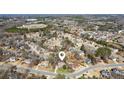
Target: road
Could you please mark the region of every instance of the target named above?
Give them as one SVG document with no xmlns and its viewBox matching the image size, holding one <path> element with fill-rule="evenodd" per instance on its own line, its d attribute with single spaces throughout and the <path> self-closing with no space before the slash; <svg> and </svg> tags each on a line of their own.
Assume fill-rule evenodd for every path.
<svg viewBox="0 0 124 93">
<path fill-rule="evenodd" d="M 53 72 L 46 71 L 42 70 L 36 70 L 31 68 L 27 68 L 19 66 L 17 66 L 19 72 L 23 71 L 24 70 L 28 70 L 30 74 L 31 73 L 34 74 L 43 75 L 56 76 L 57 74 Z"/>
<path fill-rule="evenodd" d="M 96 69 L 101 69 L 111 67 L 115 67 L 124 66 L 124 62 L 123 64 L 113 64 L 101 65 L 97 65 L 84 68 L 81 69 L 72 73 L 65 75 L 68 77 L 74 77 L 79 76 L 86 72 Z M 56 76 L 57 74 L 57 73 L 45 71 L 43 70 L 36 70 L 32 68 L 25 67 L 17 66 L 18 70 L 18 71 L 25 70 L 29 70 L 30 73 L 37 74 L 45 75 Z"/>
<path fill-rule="evenodd" d="M 23 72 L 28 71 L 26 72 L 34 74 L 43 75 L 54 76 L 58 75 L 56 73 L 42 70 L 37 70 L 32 68 L 19 66 L 16 66 L 17 68 L 17 72 Z M 0 64 L 0 67 L 4 67 L 5 69 L 12 66 L 14 66 L 16 65 L 8 64 L 9 65 L 4 64 L 2 64 L 4 65 Z"/>
<path fill-rule="evenodd" d="M 111 67 L 115 67 L 124 66 L 124 62 L 123 64 L 113 64 L 101 65 L 97 65 L 84 68 L 81 69 L 72 73 L 65 75 L 68 77 L 75 77 L 83 75 L 82 74 L 95 69 L 101 69 Z"/>
<path fill-rule="evenodd" d="M 66 74 L 66 77 L 71 77 L 69 78 L 73 77 L 77 77 L 80 76 L 85 73 L 92 70 L 98 69 L 102 69 L 110 67 L 115 67 L 124 66 L 124 62 L 123 64 L 114 64 L 100 65 L 96 65 L 88 67 L 82 68 L 79 70 L 72 73 Z M 19 66 L 17 66 L 17 71 L 20 72 L 24 71 L 25 70 L 26 71 L 27 69 L 28 73 L 29 73 L 41 75 L 54 76 L 58 75 L 56 74 L 58 73 L 41 70 L 38 70 L 31 68 Z M 2 66 L 1 64 L 0 66 Z"/>
</svg>

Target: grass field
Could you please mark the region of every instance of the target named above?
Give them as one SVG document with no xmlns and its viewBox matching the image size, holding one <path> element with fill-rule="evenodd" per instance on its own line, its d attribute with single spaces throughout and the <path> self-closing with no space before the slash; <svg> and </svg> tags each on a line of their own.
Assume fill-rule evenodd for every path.
<svg viewBox="0 0 124 93">
<path fill-rule="evenodd" d="M 61 73 L 66 74 L 72 72 L 71 69 L 67 68 L 66 69 L 62 68 L 58 68 L 57 71 L 57 73 Z"/>
<path fill-rule="evenodd" d="M 16 33 L 24 33 L 27 32 L 25 33 L 34 32 L 43 31 L 47 31 L 51 28 L 48 24 L 48 26 L 40 27 L 39 29 L 37 25 L 36 28 L 34 24 L 33 26 L 32 24 L 33 28 L 30 27 L 30 29 L 26 28 L 28 26 L 26 26 L 23 28 L 16 27 L 16 26 L 6 29 L 7 32 Z M 40 25 L 39 24 L 39 26 L 40 26 Z"/>
<path fill-rule="evenodd" d="M 20 29 L 16 27 L 14 27 L 6 29 L 7 32 L 13 32 L 11 33 L 20 32 L 27 32 L 29 30 L 27 29 Z"/>
</svg>

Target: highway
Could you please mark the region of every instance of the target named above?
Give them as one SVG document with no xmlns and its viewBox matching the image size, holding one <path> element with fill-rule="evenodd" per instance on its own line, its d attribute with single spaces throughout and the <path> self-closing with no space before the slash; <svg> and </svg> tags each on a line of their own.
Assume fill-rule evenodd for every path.
<svg viewBox="0 0 124 93">
<path fill-rule="evenodd" d="M 75 77 L 80 76 L 85 73 L 92 70 L 98 69 L 102 69 L 111 67 L 115 67 L 124 66 L 124 62 L 122 65 L 122 63 L 120 64 L 114 64 L 100 65 L 96 65 L 84 68 L 81 69 L 72 73 L 65 75 L 68 77 Z"/>
</svg>

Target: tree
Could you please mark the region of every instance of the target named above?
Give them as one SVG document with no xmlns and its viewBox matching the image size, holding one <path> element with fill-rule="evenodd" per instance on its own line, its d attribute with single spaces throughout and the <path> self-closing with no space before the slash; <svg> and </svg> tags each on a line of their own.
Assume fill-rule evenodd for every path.
<svg viewBox="0 0 124 93">
<path fill-rule="evenodd" d="M 8 77 L 9 69 L 0 69 L 0 79 L 10 79 Z"/>
<path fill-rule="evenodd" d="M 65 75 L 61 74 L 59 74 L 54 78 L 57 79 L 65 79 Z"/>
<path fill-rule="evenodd" d="M 55 53 L 51 53 L 48 58 L 49 62 L 53 67 L 54 69 L 58 63 L 58 59 L 59 59 L 57 54 Z"/>
<path fill-rule="evenodd" d="M 55 61 L 55 54 L 53 53 L 51 54 L 50 54 L 48 59 L 51 64 L 53 64 Z"/>
<path fill-rule="evenodd" d="M 96 41 L 96 43 L 106 46 L 108 45 L 108 43 L 102 40 L 98 41 Z"/>
<path fill-rule="evenodd" d="M 67 27 L 64 28 L 64 33 L 67 33 L 71 30 Z"/>
<path fill-rule="evenodd" d="M 21 71 L 21 75 L 17 70 L 17 67 L 15 66 L 10 65 L 6 64 L 4 64 L 4 66 L 3 64 L 1 68 L 0 66 L 0 79 L 23 79 L 27 77 L 28 73 L 27 69 L 26 71 L 25 69 L 22 73 Z"/>
<path fill-rule="evenodd" d="M 109 48 L 105 47 L 100 47 L 102 48 L 98 48 L 96 51 L 96 56 L 98 56 L 102 58 L 103 59 L 105 59 L 111 55 L 111 50 Z"/>
<path fill-rule="evenodd" d="M 88 54 L 87 56 L 90 60 L 91 58 L 92 63 L 95 64 L 96 62 L 95 55 L 91 54 Z"/>
<path fill-rule="evenodd" d="M 65 65 L 63 65 L 63 69 L 67 69 L 67 66 Z"/>
<path fill-rule="evenodd" d="M 63 41 L 63 43 L 62 41 L 63 47 L 64 49 L 68 49 L 69 47 L 73 47 L 74 45 L 74 43 L 70 40 L 69 39 L 67 36 Z"/>
<path fill-rule="evenodd" d="M 0 47 L 0 56 L 4 55 L 3 54 L 3 51 Z"/>
<path fill-rule="evenodd" d="M 98 77 L 94 75 L 93 76 L 92 78 L 94 79 L 98 79 Z"/>
<path fill-rule="evenodd" d="M 57 36 L 57 32 L 54 32 L 53 35 L 53 37 L 57 38 L 58 34 Z"/>
<path fill-rule="evenodd" d="M 86 79 L 85 76 L 87 75 L 83 74 L 82 76 L 77 79 Z"/>
<path fill-rule="evenodd" d="M 42 79 L 46 79 L 48 78 L 44 75 L 42 75 L 41 77 Z"/>
<path fill-rule="evenodd" d="M 83 43 L 80 49 L 81 50 L 85 52 L 86 54 L 86 50 L 84 45 Z"/>
</svg>

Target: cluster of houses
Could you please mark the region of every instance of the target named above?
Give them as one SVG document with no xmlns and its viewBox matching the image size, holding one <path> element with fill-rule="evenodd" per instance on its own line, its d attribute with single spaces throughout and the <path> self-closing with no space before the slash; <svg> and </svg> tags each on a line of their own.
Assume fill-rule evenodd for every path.
<svg viewBox="0 0 124 93">
<path fill-rule="evenodd" d="M 2 52 L 3 60 L 0 61 L 11 62 L 15 62 L 18 60 L 20 60 L 23 64 L 30 65 L 36 65 L 38 66 L 37 70 L 40 67 L 51 68 L 48 66 L 53 66 L 49 64 L 52 62 L 49 59 L 50 54 L 55 53 L 55 54 L 62 50 L 63 51 L 65 51 L 66 55 L 66 62 L 59 62 L 61 61 L 57 59 L 57 62 L 59 63 L 56 64 L 58 68 L 62 68 L 64 64 L 65 65 L 68 65 L 71 69 L 76 70 L 80 69 L 85 64 L 90 65 L 92 64 L 92 60 L 86 56 L 86 52 L 88 54 L 95 54 L 96 51 L 99 47 L 103 47 L 100 45 L 96 44 L 96 43 L 83 38 L 82 36 L 86 36 L 87 34 L 91 37 L 89 38 L 93 38 L 97 40 L 104 40 L 108 42 L 111 42 L 116 38 L 119 43 L 124 43 L 123 31 L 118 32 L 96 31 L 84 31 L 83 27 L 79 26 L 77 22 L 73 20 L 71 20 L 60 18 L 54 19 L 56 18 L 50 19 L 50 18 L 43 19 L 45 20 L 54 26 L 52 29 L 49 29 L 49 34 L 43 34 L 48 32 L 39 31 L 38 29 L 38 32 L 33 32 L 22 34 L 14 34 L 9 36 L 9 35 L 1 39 L 0 40 L 0 48 L 1 46 Z M 109 78 L 109 73 L 106 71 L 101 71 L 101 74 L 106 77 Z M 28 19 L 25 21 L 31 23 L 29 24 L 39 21 L 36 19 Z M 81 48 L 82 44 L 83 44 L 86 50 L 86 51 L 81 50 Z M 99 62 L 103 62 L 100 58 L 96 58 L 96 61 Z M 112 55 L 111 58 L 115 61 L 114 59 L 115 57 L 112 58 Z M 66 29 L 67 31 L 64 30 Z"/>
<path fill-rule="evenodd" d="M 124 78 L 124 74 L 123 70 L 117 69 L 118 68 L 113 68 L 110 70 L 105 69 L 107 70 L 101 70 L 100 73 L 101 77 L 104 78 L 109 78 L 107 79 L 112 78 L 120 79 Z"/>
<path fill-rule="evenodd" d="M 83 36 L 88 34 L 89 38 L 92 38 L 98 41 L 103 40 L 101 41 L 111 42 L 115 41 L 119 43 L 124 43 L 123 40 L 124 37 L 123 36 L 124 31 L 120 32 L 115 32 L 101 31 L 83 31 L 79 33 Z"/>
</svg>

